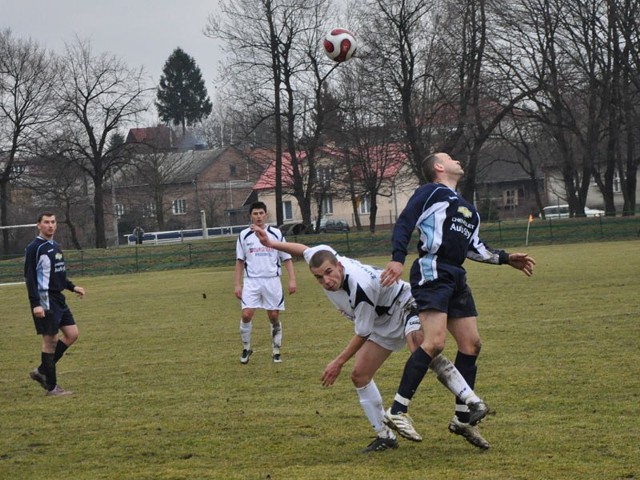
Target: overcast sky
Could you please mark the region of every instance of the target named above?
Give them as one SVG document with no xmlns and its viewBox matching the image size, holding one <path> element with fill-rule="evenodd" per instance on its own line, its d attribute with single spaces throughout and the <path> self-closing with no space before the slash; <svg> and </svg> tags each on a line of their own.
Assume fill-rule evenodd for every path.
<svg viewBox="0 0 640 480">
<path fill-rule="evenodd" d="M 208 15 L 213 13 L 218 4 L 216 0 L 0 0 L 0 29 L 10 28 L 14 36 L 20 38 L 31 38 L 55 52 L 63 53 L 65 42 L 73 42 L 76 35 L 83 39 L 90 39 L 94 54 L 109 52 L 121 58 L 131 67 L 144 67 L 154 84 L 158 83 L 165 61 L 177 46 L 193 57 L 200 68 L 211 98 L 213 98 L 213 81 L 216 75 L 219 56 L 216 41 L 204 36 L 202 31 L 207 22 Z"/>
</svg>

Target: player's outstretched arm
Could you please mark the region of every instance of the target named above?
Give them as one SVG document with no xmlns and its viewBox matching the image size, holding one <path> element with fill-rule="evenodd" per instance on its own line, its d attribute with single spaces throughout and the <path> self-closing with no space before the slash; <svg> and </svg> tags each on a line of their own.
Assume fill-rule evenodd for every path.
<svg viewBox="0 0 640 480">
<path fill-rule="evenodd" d="M 513 267 L 522 271 L 525 275 L 529 276 L 533 275 L 534 265 L 536 264 L 534 259 L 525 253 L 510 253 L 509 256 L 509 265 Z"/>
<path fill-rule="evenodd" d="M 251 225 L 250 227 L 264 246 L 288 253 L 294 256 L 302 257 L 304 253 L 309 247 L 303 244 L 279 241 L 269 237 L 264 229 L 256 225 Z"/>
</svg>

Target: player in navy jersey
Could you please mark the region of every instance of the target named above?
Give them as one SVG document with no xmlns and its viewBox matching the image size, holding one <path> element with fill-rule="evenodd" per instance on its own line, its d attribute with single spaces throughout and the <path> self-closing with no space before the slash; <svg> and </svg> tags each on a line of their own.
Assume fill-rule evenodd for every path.
<svg viewBox="0 0 640 480">
<path fill-rule="evenodd" d="M 380 269 L 340 255 L 328 245 L 309 247 L 304 244 L 274 241 L 263 228 L 254 225 L 252 228 L 265 246 L 288 252 L 293 255 L 304 257 L 312 273 L 324 289 L 328 298 L 345 317 L 354 323 L 355 334 L 341 353 L 327 365 L 323 372 L 322 383 L 327 387 L 333 384 L 347 361 L 355 355 L 355 362 L 351 374 L 351 380 L 358 394 L 361 406 L 376 433 L 376 437 L 362 452 L 377 452 L 399 447 L 394 433 L 384 424 L 384 411 L 382 398 L 373 377 L 392 352 L 400 349 L 407 343 L 412 352 L 422 343 L 421 327 L 409 285 L 405 282 L 394 283 L 385 287 L 380 284 Z M 432 363 L 432 368 L 441 382 L 453 393 L 470 405 L 484 403 L 477 396 L 451 362 L 440 354 Z"/>
<path fill-rule="evenodd" d="M 418 188 L 399 217 L 392 234 L 392 260 L 381 275 L 382 286 L 390 286 L 400 279 L 407 254 L 407 246 L 415 228 L 419 232 L 418 255 L 409 273 L 413 296 L 416 300 L 424 335 L 423 342 L 407 360 L 393 404 L 385 413 L 385 422 L 405 437 L 413 440 L 420 439 L 408 414 L 408 405 L 435 357 L 443 351 L 448 330 L 456 340 L 458 349 L 455 365 L 470 386 L 474 389 L 477 369 L 476 361 L 480 351 L 481 343 L 477 325 L 477 313 L 472 293 L 466 282 L 466 273 L 462 265 L 466 258 L 492 264 L 508 264 L 529 276 L 533 274 L 535 260 L 525 253 L 510 253 L 490 248 L 479 239 L 480 217 L 474 206 L 461 197 L 455 190 L 464 171 L 460 163 L 445 153 L 437 153 L 427 157 L 423 164 L 425 177 L 431 182 Z M 458 398 L 456 402 L 456 412 L 449 425 L 450 432 L 461 435 L 478 448 L 489 449 L 489 444 L 480 434 L 476 425 L 491 410 L 485 405 L 468 406 Z"/>
<path fill-rule="evenodd" d="M 42 338 L 41 364 L 30 373 L 30 377 L 44 387 L 48 396 L 61 396 L 73 394 L 70 390 L 65 390 L 57 384 L 56 364 L 71 345 L 77 340 L 79 332 L 71 311 L 66 303 L 65 297 L 62 292 L 66 289 L 77 294 L 82 298 L 86 292 L 83 288 L 75 285 L 66 277 L 66 269 L 62 251 L 58 243 L 53 240 L 57 225 L 55 214 L 48 212 L 38 215 L 37 226 L 39 234 L 27 247 L 25 251 L 24 276 L 36 331 Z M 58 339 L 59 330 L 64 335 Z"/>
<path fill-rule="evenodd" d="M 296 279 L 290 255 L 264 246 L 260 242 L 249 227 L 240 232 L 236 244 L 235 295 L 241 302 L 242 311 L 240 325 L 241 340 L 243 344 L 243 350 L 240 358 L 241 364 L 247 364 L 253 352 L 251 347 L 252 321 L 256 309 L 261 308 L 266 310 L 270 323 L 272 343 L 272 359 L 276 364 L 281 362 L 282 325 L 279 317 L 280 311 L 284 310 L 284 298 L 281 281 L 282 265 L 286 268 L 289 277 L 288 292 L 292 295 L 296 290 Z M 270 236 L 277 240 L 285 241 L 283 235 L 279 229 L 266 224 L 267 216 L 267 206 L 262 202 L 254 202 L 250 207 L 250 218 L 252 223 L 265 228 Z"/>
</svg>

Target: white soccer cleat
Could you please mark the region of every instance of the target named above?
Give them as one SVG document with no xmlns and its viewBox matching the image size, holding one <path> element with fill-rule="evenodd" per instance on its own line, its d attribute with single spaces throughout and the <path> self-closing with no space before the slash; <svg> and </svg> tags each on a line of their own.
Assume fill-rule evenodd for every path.
<svg viewBox="0 0 640 480">
<path fill-rule="evenodd" d="M 454 434 L 463 436 L 467 441 L 476 447 L 485 450 L 490 448 L 490 444 L 481 435 L 477 426 L 474 426 L 468 423 L 463 423 L 454 415 L 449 424 L 449 431 Z"/>
<path fill-rule="evenodd" d="M 417 442 L 422 441 L 422 436 L 416 432 L 413 426 L 413 422 L 410 416 L 406 413 L 392 414 L 390 407 L 385 413 L 383 421 L 390 428 L 406 439 Z"/>
</svg>

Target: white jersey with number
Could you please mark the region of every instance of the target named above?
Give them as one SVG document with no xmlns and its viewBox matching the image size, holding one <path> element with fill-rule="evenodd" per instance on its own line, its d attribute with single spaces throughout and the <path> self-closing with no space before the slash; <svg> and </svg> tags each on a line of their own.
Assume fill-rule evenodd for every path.
<svg viewBox="0 0 640 480">
<path fill-rule="evenodd" d="M 246 228 L 240 232 L 236 244 L 236 258 L 244 262 L 244 276 L 251 278 L 263 278 L 280 277 L 282 273 L 282 262 L 291 259 L 291 255 L 262 245 L 258 238 L 250 228 Z M 270 226 L 266 226 L 265 231 L 270 238 L 279 241 L 285 241 L 284 236 L 278 228 Z"/>
<path fill-rule="evenodd" d="M 360 262 L 351 258 L 338 255 L 336 251 L 327 245 L 319 245 L 304 250 L 304 257 L 308 264 L 313 256 L 319 250 L 327 250 L 333 253 L 344 268 L 345 276 L 341 290 L 333 291 L 325 290 L 326 295 L 342 314 L 354 323 L 354 330 L 356 335 L 366 337 L 385 348 L 395 351 L 405 346 L 405 324 L 410 307 L 414 304 L 409 284 L 403 281 L 396 283 L 389 287 L 383 287 L 380 283 L 380 277 L 381 269 Z M 420 327 L 412 326 L 406 333 Z"/>
</svg>

